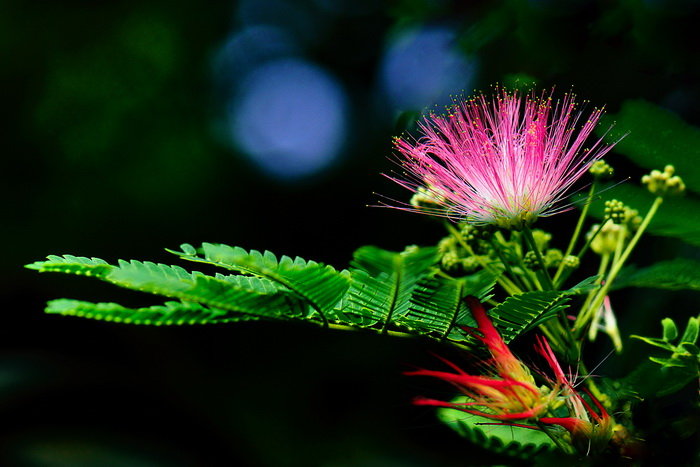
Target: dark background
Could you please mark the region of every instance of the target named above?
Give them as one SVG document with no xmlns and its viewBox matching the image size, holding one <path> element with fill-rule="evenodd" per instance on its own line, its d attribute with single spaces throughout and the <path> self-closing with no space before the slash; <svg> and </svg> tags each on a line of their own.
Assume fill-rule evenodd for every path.
<svg viewBox="0 0 700 467">
<path fill-rule="evenodd" d="M 400 376 L 412 364 L 431 366 L 430 346 L 423 342 L 270 323 L 181 328 L 134 327 L 43 315 L 46 300 L 63 297 L 141 305 L 155 303 L 154 299 L 75 277 L 41 276 L 20 266 L 53 254 L 175 262 L 163 248 L 210 240 L 346 266 L 354 249 L 367 243 L 398 251 L 408 244 L 433 244 L 443 235 L 438 223 L 402 212 L 365 207 L 378 201 L 374 191 L 401 199 L 408 197 L 379 174 L 390 170 L 391 137 L 406 129 L 421 110 L 473 89 L 534 78 L 545 88 L 570 89 L 615 113 L 624 99 L 643 98 L 674 111 L 692 124 L 700 124 L 700 62 L 695 44 L 700 8 L 695 1 L 483 1 L 263 0 L 200 2 L 191 0 L 90 2 L 0 1 L 0 75 L 3 85 L 2 247 L 3 322 L 0 328 L 0 464 L 42 466 L 260 465 L 285 466 L 392 466 L 471 465 L 492 459 L 439 424 L 430 409 L 410 407 L 411 397 L 422 392 L 449 397 L 450 389 Z M 614 297 L 623 333 L 658 334 L 658 319 L 669 314 L 687 320 L 694 295 L 634 291 Z M 669 397 L 639 412 L 648 437 L 657 440 L 669 465 L 689 464 L 697 438 L 685 438 L 688 428 L 661 429 L 659 420 L 679 420 L 687 406 Z M 638 262 L 698 253 L 674 241 L 650 238 L 641 245 Z M 644 345 L 626 340 L 627 355 L 604 362 L 597 373 L 618 377 L 633 368 Z M 552 232 L 575 223 L 572 212 L 537 224 Z M 620 156 L 609 157 L 620 176 L 641 174 Z M 604 340 L 589 357 L 596 363 L 607 354 L 610 344 Z"/>
</svg>

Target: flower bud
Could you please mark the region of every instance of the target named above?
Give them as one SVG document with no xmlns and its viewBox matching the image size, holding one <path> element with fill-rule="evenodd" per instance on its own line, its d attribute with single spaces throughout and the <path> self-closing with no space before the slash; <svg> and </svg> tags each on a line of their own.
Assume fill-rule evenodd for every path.
<svg viewBox="0 0 700 467">
<path fill-rule="evenodd" d="M 589 169 L 589 172 L 597 179 L 606 179 L 611 177 L 614 173 L 614 169 L 603 160 L 602 159 L 593 163 Z"/>
<path fill-rule="evenodd" d="M 605 209 L 604 211 L 605 217 L 610 219 L 616 224 L 622 224 L 625 220 L 625 216 L 626 210 L 624 205 L 625 204 L 618 200 L 614 199 L 605 202 Z"/>
<path fill-rule="evenodd" d="M 663 172 L 656 170 L 652 170 L 649 175 L 644 175 L 641 180 L 644 185 L 646 185 L 648 190 L 653 194 L 657 196 L 674 195 L 681 195 L 685 190 L 685 185 L 683 181 L 679 176 L 675 175 L 675 168 L 671 165 L 666 165 Z"/>
<path fill-rule="evenodd" d="M 538 259 L 536 253 L 533 251 L 528 251 L 525 255 L 523 259 L 524 265 L 529 269 L 533 271 L 537 271 L 541 269 L 541 264 Z"/>
<path fill-rule="evenodd" d="M 613 223 L 606 223 L 591 242 L 590 248 L 596 253 L 601 255 L 613 253 L 615 251 L 619 241 L 623 240 L 620 233 L 623 229 L 623 226 Z M 587 235 L 588 240 L 597 231 L 600 226 L 596 223 L 591 229 Z"/>
<path fill-rule="evenodd" d="M 563 259 L 563 254 L 561 250 L 557 249 L 548 249 L 545 253 L 544 258 L 545 264 L 547 268 L 558 267 Z"/>
<path fill-rule="evenodd" d="M 564 267 L 570 269 L 574 269 L 578 268 L 580 264 L 580 258 L 574 255 L 568 255 L 564 257 L 563 261 L 564 263 Z"/>
</svg>

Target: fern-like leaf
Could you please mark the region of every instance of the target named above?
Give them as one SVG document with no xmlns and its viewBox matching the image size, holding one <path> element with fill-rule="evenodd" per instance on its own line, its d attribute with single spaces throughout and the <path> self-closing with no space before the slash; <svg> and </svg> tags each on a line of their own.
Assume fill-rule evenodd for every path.
<svg viewBox="0 0 700 467">
<path fill-rule="evenodd" d="M 93 258 L 81 257 L 70 255 L 59 256 L 55 255 L 49 255 L 45 261 L 40 261 L 32 263 L 25 267 L 36 270 L 40 272 L 55 272 L 96 277 L 105 277 L 114 267 L 103 260 L 98 258 Z"/>
<path fill-rule="evenodd" d="M 354 268 L 351 272 L 351 287 L 348 293 L 347 309 L 346 313 L 370 326 L 380 324 L 382 332 L 387 332 L 392 324 L 400 323 L 409 311 L 411 297 L 419 281 L 431 273 L 431 267 L 437 260 L 436 249 L 411 247 L 400 253 L 392 252 L 371 246 L 359 248 L 355 253 L 353 263 Z M 428 333 L 430 329 L 416 329 L 417 332 Z"/>
<path fill-rule="evenodd" d="M 615 281 L 613 287 L 617 289 L 625 287 L 637 287 L 656 288 L 674 290 L 680 290 L 684 289 L 695 290 L 700 290 L 700 262 L 688 259 L 679 258 L 674 260 L 659 262 L 646 268 L 638 269 L 631 267 L 623 269 L 623 270 Z"/>
<path fill-rule="evenodd" d="M 523 459 L 529 459 L 538 454 L 556 449 L 552 440 L 544 433 L 540 431 L 521 427 L 510 426 L 506 424 L 497 424 L 491 419 L 449 408 L 440 408 L 438 412 L 438 418 L 445 424 L 476 445 L 494 452 Z M 466 397 L 460 395 L 452 402 L 457 403 L 463 403 L 467 401 Z"/>
<path fill-rule="evenodd" d="M 482 300 L 487 299 L 495 284 L 495 279 L 492 274 L 483 271 L 465 278 L 450 280 L 436 277 L 425 279 L 419 282 L 411 299 L 409 311 L 398 323 L 410 329 L 429 330 L 442 338 L 457 341 L 466 341 L 470 338 L 460 327 L 465 326 L 473 327 L 475 323 L 463 299 L 470 294 Z"/>
<path fill-rule="evenodd" d="M 218 244 L 204 243 L 199 251 L 187 244 L 181 245 L 182 251 L 172 252 L 187 260 L 214 265 L 238 272 L 268 279 L 281 285 L 292 291 L 300 297 L 308 301 L 324 323 L 328 324 L 328 317 L 349 286 L 349 280 L 347 272 L 338 272 L 332 267 L 311 261 L 283 256 L 278 260 L 275 255 L 267 251 L 263 253 L 253 250 L 248 251 L 241 248 Z"/>
<path fill-rule="evenodd" d="M 260 319 L 258 317 L 246 314 L 234 313 L 219 309 L 205 307 L 195 303 L 169 301 L 162 305 L 139 308 L 128 308 L 115 303 L 95 303 L 83 301 L 66 299 L 59 299 L 48 302 L 46 312 L 50 314 L 56 314 L 129 324 L 153 325 L 157 326 L 164 325 L 207 324 L 254 320 Z"/>
<path fill-rule="evenodd" d="M 491 317 L 494 324 L 499 330 L 505 342 L 509 342 L 524 332 L 540 324 L 561 310 L 567 307 L 570 293 L 566 291 L 533 291 L 509 297 L 503 302 L 491 310 Z"/>
</svg>

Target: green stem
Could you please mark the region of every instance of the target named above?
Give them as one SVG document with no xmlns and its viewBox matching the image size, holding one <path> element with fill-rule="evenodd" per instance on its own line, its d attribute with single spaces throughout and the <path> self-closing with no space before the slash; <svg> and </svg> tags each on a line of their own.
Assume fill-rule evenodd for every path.
<svg viewBox="0 0 700 467">
<path fill-rule="evenodd" d="M 590 246 L 592 242 L 602 230 L 605 225 L 610 219 L 603 220 L 603 221 L 596 230 L 587 241 L 584 245 L 579 251 L 576 256 L 580 260 L 587 251 Z M 558 288 L 562 286 L 565 282 L 573 271 L 573 269 L 568 269 L 570 270 L 565 270 L 558 281 L 555 281 L 555 286 Z"/>
<path fill-rule="evenodd" d="M 545 281 L 545 285 L 547 286 L 549 290 L 555 290 L 554 284 L 546 268 L 544 260 L 540 251 L 537 246 L 531 230 L 526 224 L 522 230 L 524 234 L 527 241 L 530 245 L 531 250 L 534 251 L 537 259 L 540 264 L 542 275 Z"/>
<path fill-rule="evenodd" d="M 444 223 L 447 229 L 457 240 L 466 251 L 476 259 L 480 266 L 489 272 L 495 277 L 497 281 L 509 295 L 517 295 L 523 292 L 511 281 L 506 277 L 502 276 L 500 272 L 495 270 L 478 255 L 476 255 L 472 248 L 463 240 L 460 232 L 448 223 Z"/>
<path fill-rule="evenodd" d="M 580 215 L 575 229 L 564 256 L 565 257 L 572 253 L 578 240 L 578 238 L 582 230 L 583 225 L 587 216 L 589 208 L 595 193 L 596 185 L 595 180 L 591 185 L 585 204 Z M 554 279 L 554 283 L 556 284 L 563 273 L 564 264 L 562 261 L 556 272 Z"/>
<path fill-rule="evenodd" d="M 585 327 L 581 324 L 586 321 L 589 310 L 589 305 L 596 295 L 597 290 L 589 292 L 582 306 L 576 321 L 575 324 L 575 331 L 579 336 L 580 330 Z M 610 263 L 611 253 L 606 253 L 601 256 L 600 264 L 597 273 L 597 278 L 595 282 L 596 285 L 600 285 L 607 270 L 609 263 Z"/>
<path fill-rule="evenodd" d="M 644 232 L 648 226 L 664 199 L 660 196 L 655 199 L 653 203 L 634 236 L 630 241 L 626 248 L 617 261 L 614 262 L 606 278 L 602 288 L 598 292 L 594 300 L 591 305 L 591 309 L 596 310 L 600 307 L 612 284 Z"/>
<path fill-rule="evenodd" d="M 501 247 L 500 243 L 493 238 L 491 238 L 491 245 L 504 266 L 506 271 L 509 276 L 513 278 L 513 282 L 521 289 L 527 289 L 526 285 L 521 280 L 518 275 L 515 274 L 506 259 L 504 254 L 500 247 Z"/>
</svg>

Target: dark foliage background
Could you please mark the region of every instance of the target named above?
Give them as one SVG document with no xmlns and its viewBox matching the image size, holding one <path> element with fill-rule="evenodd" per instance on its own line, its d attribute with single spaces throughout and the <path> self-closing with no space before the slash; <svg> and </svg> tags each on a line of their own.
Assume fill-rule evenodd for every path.
<svg viewBox="0 0 700 467">
<path fill-rule="evenodd" d="M 21 267 L 50 253 L 174 262 L 162 248 L 207 240 L 314 259 L 344 267 L 355 248 L 367 243 L 398 250 L 407 244 L 432 244 L 442 235 L 439 223 L 403 213 L 365 207 L 376 202 L 373 190 L 398 198 L 408 196 L 378 175 L 390 170 L 391 136 L 403 131 L 421 110 L 464 90 L 534 78 L 544 87 L 568 88 L 615 113 L 624 99 L 643 98 L 674 111 L 692 124 L 700 124 L 700 64 L 695 43 L 700 6 L 691 0 L 544 1 L 286 0 L 197 2 L 192 0 L 91 2 L 79 0 L 50 2 L 0 1 L 0 72 L 4 94 L 2 197 L 3 260 L 0 264 L 4 317 L 0 332 L 0 464 L 40 466 L 262 465 L 287 466 L 428 466 L 510 462 L 481 452 L 438 424 L 430 410 L 409 406 L 413 394 L 449 392 L 448 388 L 399 376 L 410 365 L 432 365 L 426 343 L 257 322 L 218 327 L 140 328 L 42 315 L 45 300 L 63 297 L 147 304 L 151 299 L 78 278 L 38 275 Z M 693 390 L 642 406 L 638 420 L 655 450 L 654 465 L 692 465 L 697 445 L 697 415 L 683 398 L 693 398 Z M 668 315 L 683 321 L 697 311 L 694 294 L 634 290 L 614 296 L 624 333 L 658 334 L 658 319 Z M 638 263 L 678 256 L 698 257 L 697 251 L 672 240 L 648 238 L 638 251 Z M 643 344 L 626 340 L 627 354 L 604 362 L 597 373 L 619 377 L 639 362 Z M 575 213 L 537 224 L 555 233 L 575 221 Z M 622 157 L 612 158 L 620 176 L 641 174 Z M 610 349 L 606 342 L 588 357 L 598 363 Z"/>
</svg>

